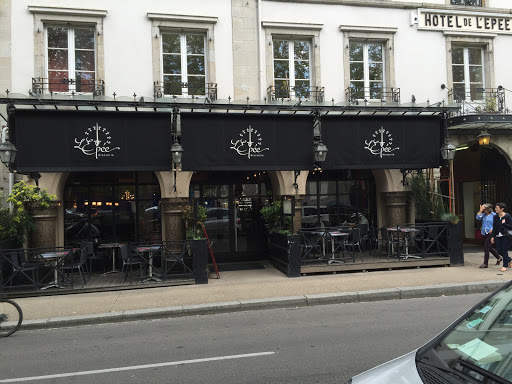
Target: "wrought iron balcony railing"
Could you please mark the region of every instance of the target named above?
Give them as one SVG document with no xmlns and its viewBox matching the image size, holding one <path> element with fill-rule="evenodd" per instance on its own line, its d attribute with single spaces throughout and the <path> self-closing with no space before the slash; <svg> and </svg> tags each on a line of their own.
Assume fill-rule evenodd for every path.
<svg viewBox="0 0 512 384">
<path fill-rule="evenodd" d="M 452 89 L 448 91 L 448 97 L 450 102 L 457 102 L 461 104 L 461 108 L 457 115 L 492 114 L 510 114 L 511 112 L 506 106 L 506 91 L 511 92 L 500 86 L 496 88 L 475 88 L 468 92 L 457 92 Z"/>
<path fill-rule="evenodd" d="M 72 79 L 64 78 L 60 79 L 38 78 L 32 78 L 32 93 L 37 94 L 70 93 L 70 94 L 83 93 L 92 94 L 95 96 L 100 96 L 105 95 L 105 84 L 103 80 L 91 79 L 92 80 L 80 79 Z"/>
<path fill-rule="evenodd" d="M 179 97 L 207 97 L 211 101 L 217 100 L 217 83 L 171 83 L 156 81 L 158 82 L 154 82 L 154 96 L 155 100 L 164 96 Z"/>
<path fill-rule="evenodd" d="M 314 101 L 319 103 L 324 101 L 324 87 L 317 87 L 309 86 L 311 87 L 287 86 L 269 86 L 267 89 L 267 94 L 268 100 L 272 101 L 279 100 L 293 100 L 310 101 Z"/>
<path fill-rule="evenodd" d="M 367 102 L 399 103 L 400 103 L 400 88 L 381 88 L 365 87 L 357 88 L 347 87 L 346 90 L 346 100 L 355 103 L 360 101 Z"/>
</svg>

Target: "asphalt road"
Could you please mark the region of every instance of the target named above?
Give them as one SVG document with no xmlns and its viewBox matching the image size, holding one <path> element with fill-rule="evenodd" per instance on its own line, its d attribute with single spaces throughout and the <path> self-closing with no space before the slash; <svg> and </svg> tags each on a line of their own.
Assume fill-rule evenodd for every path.
<svg viewBox="0 0 512 384">
<path fill-rule="evenodd" d="M 202 383 L 215 384 L 270 383 L 345 383 L 351 376 L 417 348 L 441 331 L 467 309 L 487 295 L 472 295 L 333 305 L 243 312 L 162 320 L 133 322 L 81 327 L 19 332 L 8 338 L 0 340 L 0 383 L 22 382 L 37 383 Z"/>
</svg>

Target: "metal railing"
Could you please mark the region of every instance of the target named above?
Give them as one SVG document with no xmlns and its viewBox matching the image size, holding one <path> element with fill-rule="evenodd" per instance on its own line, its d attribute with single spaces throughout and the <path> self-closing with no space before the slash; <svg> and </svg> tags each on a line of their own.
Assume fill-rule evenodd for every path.
<svg viewBox="0 0 512 384">
<path fill-rule="evenodd" d="M 175 97 L 181 97 L 185 98 L 190 97 L 207 97 L 211 101 L 217 100 L 217 83 L 188 83 L 184 82 L 180 83 L 167 83 L 156 81 L 154 84 L 154 100 L 166 96 Z"/>
<path fill-rule="evenodd" d="M 33 295 L 43 292 L 47 294 L 55 292 L 64 293 L 75 291 L 100 291 L 104 288 L 109 290 L 126 286 L 146 286 L 150 280 L 157 284 L 190 284 L 195 279 L 194 258 L 189 240 L 152 243 L 129 243 L 109 244 L 110 248 L 94 248 L 91 242 L 84 242 L 78 247 L 32 248 L 0 249 L 0 292 L 9 295 Z M 92 268 L 99 259 L 105 267 L 100 270 Z M 129 267 L 130 263 L 138 266 Z M 126 247 L 125 251 L 120 249 Z"/>
<path fill-rule="evenodd" d="M 448 97 L 450 102 L 460 103 L 461 107 L 458 113 L 454 114 L 454 116 L 459 116 L 479 114 L 510 114 L 511 110 L 506 107 L 506 92 L 511 92 L 500 85 L 498 88 L 477 88 L 470 92 L 457 92 L 452 89 L 448 90 Z"/>
<path fill-rule="evenodd" d="M 365 103 L 375 102 L 390 103 L 400 103 L 400 88 L 384 88 L 376 89 L 368 87 L 360 88 L 356 91 L 353 88 L 349 87 L 345 89 L 346 95 L 346 100 L 353 103 L 358 104 L 362 102 Z"/>
<path fill-rule="evenodd" d="M 105 82 L 101 80 L 70 79 L 66 78 L 60 79 L 38 78 L 32 78 L 32 92 L 35 94 L 51 94 L 58 93 L 75 94 L 80 93 L 91 94 L 95 96 L 100 96 L 105 95 Z"/>
<path fill-rule="evenodd" d="M 290 100 L 313 101 L 319 103 L 323 102 L 325 97 L 324 92 L 324 87 L 316 87 L 312 86 L 308 87 L 288 86 L 269 86 L 267 89 L 267 97 L 269 101 L 284 100 Z"/>
</svg>

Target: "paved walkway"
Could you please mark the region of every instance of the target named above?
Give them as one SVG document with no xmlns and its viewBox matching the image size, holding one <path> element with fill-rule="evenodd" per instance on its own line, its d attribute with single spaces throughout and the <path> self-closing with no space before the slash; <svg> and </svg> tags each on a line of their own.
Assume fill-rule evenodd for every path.
<svg viewBox="0 0 512 384">
<path fill-rule="evenodd" d="M 267 307 L 284 307 L 360 301 L 383 300 L 472 293 L 492 291 L 512 278 L 512 270 L 502 273 L 497 266 L 492 265 L 487 269 L 478 269 L 483 259 L 483 253 L 474 247 L 465 249 L 465 266 L 350 273 L 306 276 L 297 278 L 289 278 L 268 264 L 265 269 L 244 271 L 221 272 L 221 279 L 216 279 L 213 273 L 207 285 L 191 285 L 108 292 L 49 296 L 15 299 L 24 310 L 24 328 L 38 328 L 141 319 L 190 315 L 253 309 Z"/>
</svg>

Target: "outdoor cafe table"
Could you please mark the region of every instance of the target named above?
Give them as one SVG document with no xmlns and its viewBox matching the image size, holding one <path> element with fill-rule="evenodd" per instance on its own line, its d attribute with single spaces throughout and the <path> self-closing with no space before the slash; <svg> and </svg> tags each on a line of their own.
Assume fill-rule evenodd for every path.
<svg viewBox="0 0 512 384">
<path fill-rule="evenodd" d="M 339 260 L 335 260 L 335 253 L 334 255 L 335 247 L 335 238 L 338 237 L 348 237 L 350 233 L 346 232 L 342 232 L 337 230 L 328 230 L 324 231 L 313 231 L 310 233 L 323 236 L 322 242 L 323 240 L 323 246 L 322 250 L 324 258 L 327 258 L 326 245 L 326 238 L 328 235 L 331 239 L 331 248 L 332 252 L 331 256 L 331 260 L 329 260 L 329 263 L 335 262 L 339 262 Z M 342 252 L 343 254 L 343 249 Z"/>
<path fill-rule="evenodd" d="M 415 228 L 403 227 L 390 227 L 386 229 L 388 230 L 388 232 L 394 233 L 398 233 L 399 231 L 404 234 L 404 249 L 403 253 L 401 253 L 399 257 L 402 258 L 406 259 L 411 258 L 420 258 L 422 257 L 418 256 L 409 255 L 409 238 L 419 230 Z"/>
<path fill-rule="evenodd" d="M 141 246 L 136 246 L 135 248 L 138 253 L 147 253 L 148 255 L 148 278 L 147 278 L 142 282 L 146 282 L 151 280 L 160 282 L 163 281 L 159 278 L 155 276 L 153 276 L 153 255 L 155 251 L 159 251 L 162 247 L 162 245 L 160 244 L 151 244 L 153 245 Z"/>
<path fill-rule="evenodd" d="M 104 243 L 97 247 L 99 248 L 106 249 L 111 253 L 112 259 L 112 270 L 108 271 L 103 274 L 104 275 L 112 273 L 117 273 L 121 272 L 120 270 L 116 270 L 115 266 L 116 254 L 116 250 L 117 250 L 124 244 L 122 243 Z"/>
<path fill-rule="evenodd" d="M 40 288 L 43 290 L 50 288 L 63 288 L 64 286 L 60 283 L 58 278 L 59 272 L 58 267 L 62 262 L 65 257 L 70 254 L 74 254 L 78 249 L 74 249 L 70 250 L 48 251 L 41 253 L 38 257 L 42 258 L 46 262 L 52 265 L 54 278 L 53 282 Z"/>
</svg>

